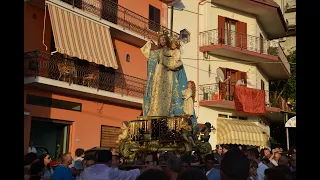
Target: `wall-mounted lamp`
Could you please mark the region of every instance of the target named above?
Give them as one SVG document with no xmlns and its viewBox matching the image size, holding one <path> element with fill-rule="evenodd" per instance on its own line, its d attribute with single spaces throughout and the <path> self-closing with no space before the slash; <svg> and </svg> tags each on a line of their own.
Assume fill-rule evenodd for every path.
<svg viewBox="0 0 320 180">
<path fill-rule="evenodd" d="M 126 56 L 126 61 L 129 62 L 130 62 L 130 55 L 128 53 Z"/>
</svg>

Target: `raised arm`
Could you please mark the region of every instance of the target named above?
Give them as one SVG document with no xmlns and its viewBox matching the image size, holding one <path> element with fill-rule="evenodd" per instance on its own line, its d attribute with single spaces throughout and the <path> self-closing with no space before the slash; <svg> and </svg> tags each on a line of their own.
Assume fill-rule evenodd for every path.
<svg viewBox="0 0 320 180">
<path fill-rule="evenodd" d="M 147 59 L 148 58 L 149 58 L 150 51 L 151 49 L 151 40 L 149 40 L 141 49 L 141 51 Z"/>
<path fill-rule="evenodd" d="M 116 179 L 131 180 L 135 180 L 140 174 L 140 169 L 135 169 L 127 171 L 123 171 L 118 169 L 119 168 L 113 168 L 110 170 L 109 177 L 111 179 Z"/>
</svg>

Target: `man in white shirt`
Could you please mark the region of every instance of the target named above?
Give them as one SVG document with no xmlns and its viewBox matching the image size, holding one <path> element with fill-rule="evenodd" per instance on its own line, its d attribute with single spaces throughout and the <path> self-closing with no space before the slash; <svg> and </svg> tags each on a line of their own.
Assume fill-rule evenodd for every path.
<svg viewBox="0 0 320 180">
<path fill-rule="evenodd" d="M 107 150 L 105 151 L 100 151 L 99 153 L 98 160 L 97 164 L 91 166 L 84 169 L 84 170 L 80 175 L 80 180 L 99 180 L 103 179 L 108 180 L 134 180 L 140 175 L 140 171 L 139 169 L 135 169 L 128 171 L 124 171 L 120 170 L 117 168 L 113 168 L 111 167 L 112 161 L 112 155 L 111 151 Z"/>
<path fill-rule="evenodd" d="M 266 169 L 268 169 L 268 166 L 267 166 L 260 161 L 259 158 L 259 153 L 257 149 L 258 148 L 250 148 L 247 153 L 248 157 L 249 158 L 255 160 L 258 164 L 257 175 L 258 173 L 258 180 L 264 180 L 265 173 L 264 175 L 265 168 Z"/>
<path fill-rule="evenodd" d="M 33 147 L 33 142 L 30 140 L 29 142 L 28 153 L 33 152 L 33 153 L 37 153 L 37 151 L 35 147 Z"/>
</svg>

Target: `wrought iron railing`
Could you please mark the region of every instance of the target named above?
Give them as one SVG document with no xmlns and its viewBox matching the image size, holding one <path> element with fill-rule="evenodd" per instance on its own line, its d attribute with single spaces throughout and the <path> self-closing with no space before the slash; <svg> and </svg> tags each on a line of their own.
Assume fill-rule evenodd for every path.
<svg viewBox="0 0 320 180">
<path fill-rule="evenodd" d="M 231 83 L 217 83 L 201 85 L 199 87 L 199 97 L 200 101 L 213 100 L 221 100 L 234 101 L 234 96 L 235 84 L 237 83 L 233 83 L 229 82 Z M 265 90 L 265 101 L 266 106 L 271 107 L 281 107 L 281 98 L 280 98 L 278 93 L 276 92 L 269 91 Z"/>
<path fill-rule="evenodd" d="M 134 12 L 119 5 L 111 0 L 60 0 L 82 10 L 97 16 L 101 19 L 103 19 L 118 25 L 124 28 L 132 31 L 150 39 L 157 40 L 158 34 L 156 33 L 161 30 L 165 30 L 171 32 L 168 28 L 165 27 L 154 21 L 144 17 Z M 179 33 L 173 32 L 172 31 L 172 35 L 179 37 Z"/>
<path fill-rule="evenodd" d="M 276 42 L 267 40 L 266 39 L 237 32 L 225 29 L 212 29 L 214 30 L 203 31 L 205 32 L 200 32 L 200 46 L 206 46 L 217 45 L 221 44 L 230 46 L 247 50 L 263 54 L 266 54 L 273 55 L 269 53 L 269 48 L 276 47 L 279 45 Z"/>
<path fill-rule="evenodd" d="M 111 68 L 107 68 L 101 65 L 100 66 L 94 63 L 90 63 L 87 61 L 81 60 L 77 60 L 69 58 L 64 55 L 57 53 L 50 55 L 49 53 L 37 51 L 32 51 L 24 54 L 24 76 L 27 77 L 38 77 L 36 76 L 44 77 L 56 80 L 68 82 L 70 84 L 75 84 L 88 87 L 106 91 L 113 92 L 119 94 L 133 97 L 142 98 L 144 94 L 146 84 L 146 80 L 124 74 L 116 72 Z"/>
</svg>

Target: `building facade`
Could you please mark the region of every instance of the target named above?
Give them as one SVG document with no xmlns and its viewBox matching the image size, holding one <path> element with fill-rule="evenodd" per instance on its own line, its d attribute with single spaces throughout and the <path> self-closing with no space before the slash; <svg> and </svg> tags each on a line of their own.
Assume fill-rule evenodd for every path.
<svg viewBox="0 0 320 180">
<path fill-rule="evenodd" d="M 285 56 L 282 48 L 272 40 L 286 36 L 287 27 L 279 6 L 274 1 L 248 0 L 227 1 L 223 0 L 199 1 L 182 0 L 174 3 L 173 24 L 173 30 L 180 33 L 180 37 L 185 39 L 182 50 L 182 58 L 187 74 L 189 80 L 193 80 L 197 86 L 197 96 L 195 104 L 196 113 L 198 117 L 198 123 L 203 124 L 209 121 L 213 126 L 210 141 L 213 148 L 218 144 L 238 144 L 247 145 L 268 146 L 268 140 L 270 137 L 270 131 L 269 124 L 273 121 L 283 121 L 283 117 L 280 112 L 281 108 L 281 104 L 276 100 L 277 94 L 269 91 L 269 80 L 288 79 L 290 76 L 290 66 Z M 244 80 L 244 86 L 254 89 L 264 90 L 266 111 L 265 115 L 254 115 L 236 111 L 234 102 L 235 98 L 235 87 L 238 80 Z M 169 13 L 168 19 L 171 19 L 171 14 Z"/>
<path fill-rule="evenodd" d="M 295 51 L 296 49 L 296 0 L 275 0 L 275 1 L 280 7 L 284 17 L 287 23 L 288 27 L 288 31 L 286 37 L 281 38 L 279 39 L 280 43 L 283 48 L 286 55 L 287 55 L 291 52 Z"/>
<path fill-rule="evenodd" d="M 35 146 L 45 147 L 53 157 L 66 152 L 74 152 L 76 148 L 88 149 L 94 147 L 101 147 L 112 148 L 116 147 L 115 141 L 120 132 L 120 127 L 123 121 L 135 119 L 141 114 L 142 100 L 145 89 L 147 62 L 140 49 L 148 39 L 157 40 L 157 32 L 161 29 L 166 29 L 167 23 L 168 5 L 158 0 L 144 0 L 140 2 L 123 0 L 31 0 L 24 3 L 24 76 L 24 105 L 25 109 L 24 124 L 24 141 L 25 153 L 27 152 L 28 142 L 32 140 Z"/>
</svg>

